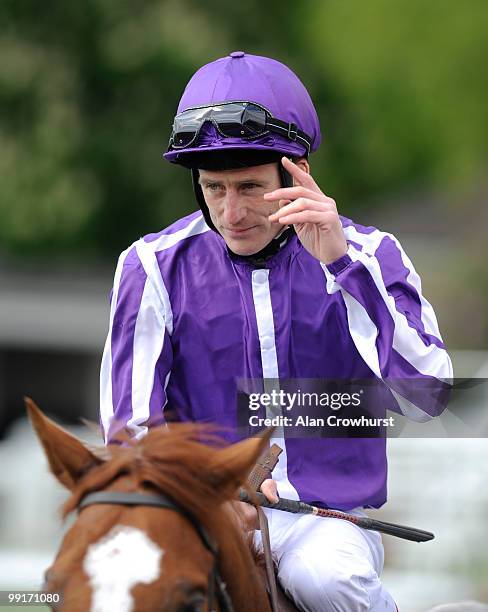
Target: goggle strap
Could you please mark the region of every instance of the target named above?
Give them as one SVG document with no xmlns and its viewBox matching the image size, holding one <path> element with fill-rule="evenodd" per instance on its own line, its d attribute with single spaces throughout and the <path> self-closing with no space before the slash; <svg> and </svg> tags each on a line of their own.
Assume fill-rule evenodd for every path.
<svg viewBox="0 0 488 612">
<path fill-rule="evenodd" d="M 270 131 L 274 132 L 286 137 L 292 141 L 299 141 L 306 146 L 308 154 L 310 153 L 311 143 L 311 139 L 306 133 L 299 129 L 295 123 L 282 121 L 273 117 L 267 117 L 266 124 L 266 128 Z"/>
</svg>

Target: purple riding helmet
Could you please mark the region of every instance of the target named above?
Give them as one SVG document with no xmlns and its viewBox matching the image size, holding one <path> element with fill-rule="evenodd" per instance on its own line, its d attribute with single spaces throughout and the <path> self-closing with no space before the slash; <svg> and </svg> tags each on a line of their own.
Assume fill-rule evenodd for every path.
<svg viewBox="0 0 488 612">
<path fill-rule="evenodd" d="M 279 167 L 283 186 L 291 185 L 291 178 L 279 161 L 283 155 L 293 158 L 307 157 L 319 147 L 321 140 L 319 120 L 313 103 L 305 87 L 296 75 L 285 65 L 273 59 L 235 51 L 229 55 L 205 65 L 196 72 L 187 84 L 178 106 L 168 147 L 164 155 L 165 160 L 191 168 L 196 198 L 209 226 L 214 229 L 198 180 L 198 169 L 224 170 L 276 162 Z"/>
</svg>

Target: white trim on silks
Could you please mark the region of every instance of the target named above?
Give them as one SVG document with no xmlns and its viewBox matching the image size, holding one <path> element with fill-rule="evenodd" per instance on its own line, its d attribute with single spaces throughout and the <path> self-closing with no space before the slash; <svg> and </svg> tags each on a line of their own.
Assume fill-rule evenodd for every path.
<svg viewBox="0 0 488 612">
<path fill-rule="evenodd" d="M 379 264 L 377 259 L 359 251 L 350 245 L 348 252 L 353 261 L 360 261 L 369 272 L 378 290 L 392 317 L 394 326 L 393 339 L 393 348 L 420 373 L 427 376 L 434 376 L 442 380 L 451 379 L 453 374 L 451 361 L 445 349 L 439 347 L 435 344 L 425 345 L 416 329 L 412 328 L 409 324 L 405 314 L 397 310 L 394 298 L 387 291 L 383 281 Z"/>
<path fill-rule="evenodd" d="M 146 280 L 141 302 L 137 316 L 134 335 L 132 381 L 132 398 L 133 414 L 127 425 L 134 433 L 137 440 L 147 434 L 147 427 L 140 425 L 150 417 L 149 405 L 155 373 L 155 366 L 163 347 L 165 331 L 171 336 L 173 332 L 173 314 L 168 292 L 160 271 L 156 253 L 171 248 L 186 238 L 210 231 L 201 213 L 185 227 L 172 234 L 164 234 L 152 242 L 145 242 L 142 237 L 120 255 L 115 275 L 108 336 L 105 345 L 102 360 L 100 380 L 100 412 L 105 441 L 107 444 L 109 428 L 114 416 L 112 393 L 112 363 L 111 346 L 112 326 L 118 298 L 118 294 L 123 267 L 127 254 L 135 247 L 140 262 L 146 274 Z M 169 378 L 168 374 L 164 387 L 165 394 Z M 157 309 L 155 304 L 161 304 L 161 310 Z"/>
<path fill-rule="evenodd" d="M 269 287 L 269 269 L 259 269 L 252 272 L 252 283 L 253 299 L 255 308 L 260 345 L 263 374 L 263 378 L 274 379 L 278 379 L 279 375 L 276 349 L 274 324 L 270 292 Z"/>
<path fill-rule="evenodd" d="M 132 244 L 129 248 L 122 252 L 119 257 L 114 277 L 113 290 L 110 309 L 109 328 L 104 348 L 101 365 L 100 376 L 100 416 L 105 442 L 107 445 L 109 428 L 114 415 L 112 396 L 112 357 L 111 350 L 112 328 L 118 299 L 118 295 L 124 262 L 133 245 Z"/>
<path fill-rule="evenodd" d="M 127 422 L 127 427 L 133 432 L 136 439 L 142 438 L 148 432 L 148 427 L 140 424 L 148 421 L 150 414 L 150 402 L 155 376 L 158 376 L 156 369 L 156 364 L 161 354 L 165 340 L 166 330 L 165 320 L 163 314 L 157 307 L 159 301 L 155 286 L 148 277 L 145 283 L 134 331 L 132 373 L 132 416 Z"/>
<path fill-rule="evenodd" d="M 394 242 L 398 250 L 404 266 L 408 272 L 406 280 L 415 290 L 418 296 L 421 307 L 421 320 L 426 333 L 434 336 L 442 341 L 436 317 L 433 309 L 431 305 L 422 294 L 421 284 L 421 280 L 414 267 L 413 264 L 403 249 L 397 238 L 392 234 L 375 230 L 369 234 L 360 233 L 354 226 L 349 226 L 344 228 L 346 238 L 362 245 L 368 254 L 375 255 L 379 247 L 384 238 L 389 238 Z M 355 248 L 355 253 L 360 253 Z"/>
<path fill-rule="evenodd" d="M 151 242 L 146 243 L 148 247 L 152 248 L 153 252 L 157 252 L 165 250 L 174 246 L 179 242 L 189 237 L 204 233 L 210 230 L 203 217 L 203 213 L 191 221 L 188 225 L 172 234 L 163 234 L 157 239 Z"/>
<path fill-rule="evenodd" d="M 390 391 L 396 400 L 403 414 L 410 419 L 417 422 L 426 422 L 432 420 L 433 417 L 402 396 L 397 392 L 390 388 Z"/>
<path fill-rule="evenodd" d="M 277 357 L 275 333 L 269 281 L 269 269 L 259 269 L 252 272 L 252 290 L 260 345 L 263 379 L 275 379 L 279 386 L 279 373 Z M 286 443 L 282 428 L 277 428 L 269 444 L 277 443 L 283 451 L 273 472 L 273 478 L 277 483 L 280 496 L 298 500 L 299 498 L 297 491 L 288 479 L 287 468 L 287 456 Z"/>
<path fill-rule="evenodd" d="M 154 241 L 146 242 L 141 238 L 136 244 L 137 252 L 140 260 L 148 277 L 154 283 L 159 300 L 163 307 L 166 326 L 166 330 L 170 336 L 173 332 L 173 314 L 168 291 L 161 274 L 156 256 L 156 253 L 169 249 L 185 239 L 200 234 L 210 231 L 210 229 L 205 222 L 203 215 L 199 215 L 194 219 L 185 227 L 172 234 L 164 234 Z"/>
<path fill-rule="evenodd" d="M 166 376 L 164 384 L 164 390 L 165 400 L 162 406 L 161 407 L 161 412 L 163 413 L 165 407 L 168 402 L 168 398 L 166 392 L 166 391 L 172 371 L 170 368 Z M 168 426 L 167 423 L 164 423 L 163 426 L 166 427 Z"/>
<path fill-rule="evenodd" d="M 162 306 L 166 329 L 170 336 L 173 332 L 173 314 L 168 292 L 165 284 L 162 278 L 154 250 L 146 243 L 141 239 L 136 245 L 137 253 L 148 278 L 153 283 L 157 297 Z"/>
<path fill-rule="evenodd" d="M 348 320 L 349 331 L 358 351 L 363 359 L 378 378 L 382 378 L 379 361 L 379 357 L 376 345 L 378 330 L 365 308 L 352 296 L 345 290 L 341 290 L 342 295 L 346 308 Z"/>
<path fill-rule="evenodd" d="M 379 357 L 376 345 L 378 331 L 376 326 L 363 306 L 345 290 L 341 289 L 347 313 L 349 331 L 356 347 L 360 355 L 368 366 L 378 378 L 382 380 L 379 362 Z M 413 420 L 422 422 L 431 419 L 432 417 L 394 391 L 390 389 L 399 406 L 400 409 L 405 416 Z"/>
<path fill-rule="evenodd" d="M 327 279 L 327 289 L 333 285 L 339 287 L 346 307 L 349 332 L 359 353 L 367 365 L 378 378 L 383 381 L 376 344 L 378 329 L 365 308 L 349 293 L 336 282 L 334 276 L 328 270 L 325 265 L 320 264 Z M 403 414 L 408 418 L 420 422 L 428 421 L 433 417 L 393 390 L 389 389 Z M 408 328 L 425 350 L 427 349 L 421 340 L 416 331 L 409 327 L 405 316 L 398 312 L 393 305 L 394 313 L 392 311 L 392 305 L 387 303 L 394 298 L 389 296 L 383 283 L 382 289 L 378 288 L 392 315 L 394 327 L 394 339 L 397 332 L 397 317 L 402 316 Z M 378 278 L 373 276 L 370 267 L 366 265 L 365 261 L 370 264 L 374 261 L 378 267 L 377 260 L 364 254 L 359 259 L 358 252 L 353 246 L 349 244 L 348 253 L 353 261 L 359 260 L 366 266 L 368 271 L 373 277 L 374 282 L 378 287 Z M 401 354 L 395 345 L 395 339 L 393 348 Z M 382 278 L 379 269 L 377 271 Z M 433 375 L 429 371 L 427 375 Z M 418 367 L 419 372 L 423 373 Z M 415 363 L 411 365 L 416 367 Z"/>
<path fill-rule="evenodd" d="M 330 272 L 325 263 L 319 262 L 322 269 L 326 278 L 326 290 L 329 295 L 331 295 L 341 290 L 340 286 L 336 281 L 335 275 Z"/>
</svg>

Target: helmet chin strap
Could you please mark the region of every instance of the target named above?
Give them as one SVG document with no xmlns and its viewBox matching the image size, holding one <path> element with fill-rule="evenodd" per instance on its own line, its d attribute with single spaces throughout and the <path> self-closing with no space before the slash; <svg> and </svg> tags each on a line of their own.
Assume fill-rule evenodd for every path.
<svg viewBox="0 0 488 612">
<path fill-rule="evenodd" d="M 253 263 L 262 263 L 277 252 L 295 232 L 293 226 L 286 227 L 264 247 L 256 253 L 245 256 L 239 256 Z M 214 225 L 210 215 L 209 210 L 204 198 L 203 191 L 199 182 L 199 170 L 196 168 L 191 168 L 191 173 L 193 189 L 197 202 L 203 214 L 205 220 L 210 229 L 220 234 Z M 278 161 L 278 170 L 282 187 L 289 187 L 293 186 L 293 179 L 290 173 L 286 171 L 282 164 Z M 232 250 L 227 247 L 230 253 L 236 255 Z"/>
<path fill-rule="evenodd" d="M 191 173 L 193 189 L 197 202 L 199 206 L 202 211 L 205 221 L 209 228 L 218 233 L 218 232 L 213 223 L 203 194 L 203 191 L 199 182 L 199 170 L 196 168 L 191 168 Z"/>
</svg>

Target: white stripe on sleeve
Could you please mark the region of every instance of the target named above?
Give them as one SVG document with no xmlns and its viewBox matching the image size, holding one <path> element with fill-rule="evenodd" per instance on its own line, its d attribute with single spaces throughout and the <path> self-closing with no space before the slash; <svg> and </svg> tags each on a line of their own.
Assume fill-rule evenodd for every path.
<svg viewBox="0 0 488 612">
<path fill-rule="evenodd" d="M 140 306 L 136 321 L 134 333 L 132 373 L 132 416 L 127 423 L 127 427 L 133 431 L 137 440 L 147 433 L 148 427 L 140 425 L 150 418 L 150 403 L 156 370 L 156 364 L 163 348 L 165 337 L 165 319 L 159 307 L 159 298 L 154 285 L 148 277 L 146 279 Z"/>
<path fill-rule="evenodd" d="M 350 245 L 348 252 L 352 260 L 361 262 L 370 274 L 393 320 L 394 327 L 393 338 L 393 348 L 420 373 L 427 376 L 432 376 L 442 379 L 452 379 L 452 365 L 446 350 L 433 343 L 427 346 L 423 342 L 416 329 L 412 328 L 409 324 L 405 314 L 397 310 L 394 298 L 388 293 L 383 281 L 378 261 L 375 257 L 371 257 Z"/>
<path fill-rule="evenodd" d="M 377 377 L 382 380 L 376 343 L 378 331 L 376 326 L 363 306 L 345 290 L 341 290 L 346 307 L 350 334 L 358 351 L 365 362 Z M 406 417 L 419 422 L 423 422 L 431 419 L 432 417 L 390 388 L 390 390 L 398 404 L 401 411 Z"/>
<path fill-rule="evenodd" d="M 142 240 L 137 243 L 137 253 L 146 273 L 147 277 L 153 285 L 154 289 L 154 294 L 157 299 L 156 303 L 158 302 L 162 305 L 166 328 L 169 335 L 173 334 L 173 315 L 168 292 L 160 272 L 155 252 L 150 243 L 148 244 Z"/>
<path fill-rule="evenodd" d="M 100 416 L 105 443 L 108 444 L 108 434 L 110 425 L 114 415 L 114 411 L 112 397 L 112 356 L 111 349 L 112 327 L 118 299 L 118 295 L 124 262 L 133 245 L 132 244 L 129 248 L 122 252 L 119 257 L 114 277 L 113 290 L 110 309 L 109 328 L 104 348 L 101 365 L 100 376 Z"/>
<path fill-rule="evenodd" d="M 422 293 L 421 280 L 411 261 L 403 249 L 397 238 L 392 234 L 376 230 L 369 234 L 360 233 L 354 226 L 347 226 L 344 230 L 346 238 L 362 245 L 367 253 L 374 255 L 385 237 L 390 238 L 395 244 L 399 251 L 403 264 L 408 272 L 406 281 L 414 287 L 420 300 L 421 310 L 421 320 L 427 334 L 433 335 L 442 340 L 434 311 L 431 305 L 424 297 Z"/>
</svg>

